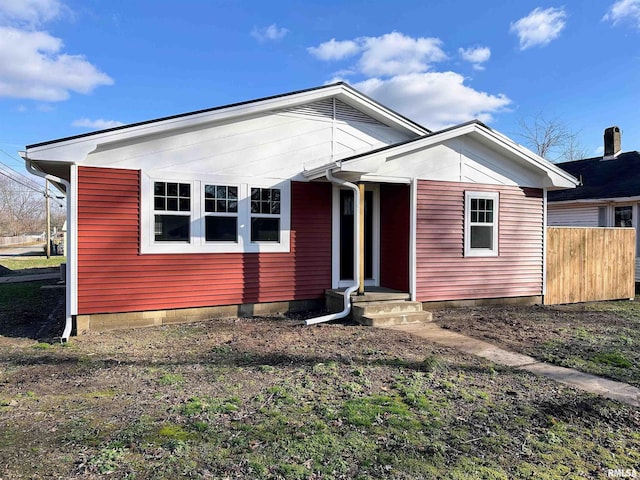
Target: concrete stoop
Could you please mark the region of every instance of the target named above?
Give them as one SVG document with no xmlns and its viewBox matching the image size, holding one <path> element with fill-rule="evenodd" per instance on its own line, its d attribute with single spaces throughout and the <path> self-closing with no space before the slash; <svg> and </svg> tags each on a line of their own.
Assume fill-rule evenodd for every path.
<svg viewBox="0 0 640 480">
<path fill-rule="evenodd" d="M 352 315 L 354 320 L 362 325 L 377 327 L 415 323 L 431 322 L 433 320 L 432 313 L 423 311 L 422 302 L 417 302 L 405 300 L 362 301 L 361 301 L 354 298 L 352 308 Z"/>
</svg>

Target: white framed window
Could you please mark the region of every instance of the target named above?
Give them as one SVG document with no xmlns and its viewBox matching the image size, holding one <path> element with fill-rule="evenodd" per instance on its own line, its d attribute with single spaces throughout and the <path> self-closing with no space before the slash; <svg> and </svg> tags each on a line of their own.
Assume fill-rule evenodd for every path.
<svg viewBox="0 0 640 480">
<path fill-rule="evenodd" d="M 189 242 L 191 237 L 190 233 L 191 217 L 191 183 L 186 183 L 159 181 L 155 181 L 153 189 L 154 215 L 154 242 Z"/>
<path fill-rule="evenodd" d="M 253 243 L 266 242 L 280 242 L 281 192 L 279 188 L 269 188 L 251 187 L 251 221 L 250 228 L 251 232 L 250 236 Z"/>
<path fill-rule="evenodd" d="M 205 184 L 203 198 L 204 204 L 205 242 L 227 242 L 238 243 L 238 207 L 239 187 L 236 185 L 223 185 Z"/>
<path fill-rule="evenodd" d="M 464 253 L 465 257 L 483 257 L 498 256 L 498 227 L 499 205 L 499 194 L 496 192 L 480 192 L 466 191 L 465 196 L 464 227 Z"/>
<path fill-rule="evenodd" d="M 290 252 L 290 181 L 278 180 L 198 175 L 197 179 L 186 174 L 180 175 L 171 174 L 172 179 L 164 178 L 166 173 L 141 172 L 141 195 L 140 254 L 167 253 L 227 253 L 260 252 Z"/>
</svg>

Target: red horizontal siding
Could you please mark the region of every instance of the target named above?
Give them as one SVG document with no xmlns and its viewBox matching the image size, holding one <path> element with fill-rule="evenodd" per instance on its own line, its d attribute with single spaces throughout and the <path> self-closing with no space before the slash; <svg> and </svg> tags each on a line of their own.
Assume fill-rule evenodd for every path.
<svg viewBox="0 0 640 480">
<path fill-rule="evenodd" d="M 416 241 L 416 296 L 418 301 L 436 301 L 542 295 L 543 240 L 543 203 L 541 190 L 507 186 L 498 186 L 432 181 L 418 181 Z M 499 192 L 499 257 L 464 257 L 464 196 L 466 190 L 477 191 Z"/>
<path fill-rule="evenodd" d="M 329 184 L 291 183 L 291 253 L 165 254 L 139 255 L 140 181 L 138 171 L 82 167 L 78 172 L 78 314 L 107 313 L 310 299 L 322 298 L 325 289 L 331 286 L 331 188 Z"/>
</svg>

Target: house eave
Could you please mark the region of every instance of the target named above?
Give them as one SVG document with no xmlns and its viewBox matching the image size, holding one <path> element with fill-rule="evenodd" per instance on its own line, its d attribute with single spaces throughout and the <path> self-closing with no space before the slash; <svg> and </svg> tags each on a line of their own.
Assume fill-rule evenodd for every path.
<svg viewBox="0 0 640 480">
<path fill-rule="evenodd" d="M 587 199 L 581 199 L 565 200 L 555 201 L 549 200 L 548 202 L 549 204 L 558 205 L 583 204 L 592 204 L 615 203 L 621 203 L 640 202 L 640 195 L 638 196 L 616 197 L 599 198 Z"/>
</svg>

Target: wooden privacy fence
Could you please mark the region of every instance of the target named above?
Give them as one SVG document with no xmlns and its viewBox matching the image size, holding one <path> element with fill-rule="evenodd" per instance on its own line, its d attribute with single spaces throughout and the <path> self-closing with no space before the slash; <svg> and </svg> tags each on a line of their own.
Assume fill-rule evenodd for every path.
<svg viewBox="0 0 640 480">
<path fill-rule="evenodd" d="M 632 299 L 635 294 L 635 228 L 595 228 L 547 227 L 546 263 L 546 293 L 544 297 L 544 304 L 555 304 L 618 299 Z"/>
</svg>

